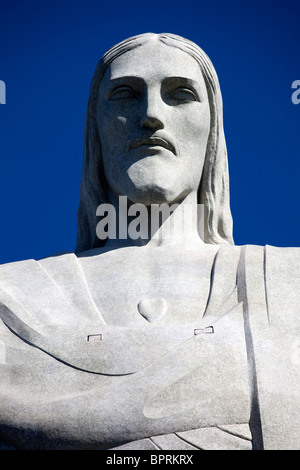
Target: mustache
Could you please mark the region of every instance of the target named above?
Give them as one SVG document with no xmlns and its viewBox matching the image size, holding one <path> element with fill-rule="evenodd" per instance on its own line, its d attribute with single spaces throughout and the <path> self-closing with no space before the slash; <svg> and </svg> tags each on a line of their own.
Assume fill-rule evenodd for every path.
<svg viewBox="0 0 300 470">
<path fill-rule="evenodd" d="M 137 148 L 144 145 L 155 146 L 160 146 L 165 148 L 170 151 L 175 155 L 177 155 L 177 153 L 175 145 L 169 137 L 163 134 L 154 134 L 146 136 L 141 136 L 132 140 L 129 146 L 129 150 Z"/>
</svg>

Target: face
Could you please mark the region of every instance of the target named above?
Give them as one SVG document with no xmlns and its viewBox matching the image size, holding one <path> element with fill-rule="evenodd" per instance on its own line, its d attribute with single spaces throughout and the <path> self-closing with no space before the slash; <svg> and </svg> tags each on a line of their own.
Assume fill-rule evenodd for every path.
<svg viewBox="0 0 300 470">
<path fill-rule="evenodd" d="M 116 195 L 126 195 L 133 203 L 156 204 L 177 202 L 193 191 L 197 191 L 203 168 L 210 125 L 210 116 L 207 92 L 200 68 L 196 60 L 186 53 L 176 48 L 167 46 L 155 38 L 148 42 L 114 59 L 106 71 L 100 86 L 97 112 L 99 133 L 103 159 L 104 172 L 109 185 Z"/>
</svg>

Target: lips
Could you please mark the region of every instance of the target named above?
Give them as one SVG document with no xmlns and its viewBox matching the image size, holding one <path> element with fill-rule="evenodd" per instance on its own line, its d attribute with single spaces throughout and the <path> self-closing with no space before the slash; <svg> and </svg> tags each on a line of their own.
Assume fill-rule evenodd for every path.
<svg viewBox="0 0 300 470">
<path fill-rule="evenodd" d="M 176 151 L 174 145 L 168 140 L 164 138 L 157 136 L 151 136 L 151 137 L 136 139 L 135 140 L 131 142 L 129 149 L 134 149 L 143 146 L 157 146 L 162 147 L 170 151 L 175 155 L 176 155 Z"/>
</svg>

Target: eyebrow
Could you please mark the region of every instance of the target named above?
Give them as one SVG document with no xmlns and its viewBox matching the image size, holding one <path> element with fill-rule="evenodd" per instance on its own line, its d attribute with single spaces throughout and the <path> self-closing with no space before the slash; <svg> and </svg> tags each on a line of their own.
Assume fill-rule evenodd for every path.
<svg viewBox="0 0 300 470">
<path fill-rule="evenodd" d="M 174 81 L 178 81 L 193 85 L 194 86 L 200 86 L 198 82 L 191 78 L 179 76 L 169 76 L 171 77 L 167 77 L 162 81 L 170 81 L 168 80 Z"/>
<path fill-rule="evenodd" d="M 145 82 L 145 80 L 141 77 L 136 76 L 132 75 L 133 76 L 122 76 L 110 79 L 109 78 L 108 85 L 109 87 L 116 85 L 125 81 L 136 81 L 141 82 L 141 81 Z"/>
<path fill-rule="evenodd" d="M 171 77 L 167 77 L 162 81 L 165 82 L 177 82 L 184 85 L 185 84 L 201 90 L 202 88 L 201 84 L 195 80 L 191 78 L 179 76 L 169 76 Z"/>
</svg>

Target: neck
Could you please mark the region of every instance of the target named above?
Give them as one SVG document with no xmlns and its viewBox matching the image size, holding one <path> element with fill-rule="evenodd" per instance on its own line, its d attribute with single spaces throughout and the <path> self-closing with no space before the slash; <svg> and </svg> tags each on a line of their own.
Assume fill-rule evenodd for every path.
<svg viewBox="0 0 300 470">
<path fill-rule="evenodd" d="M 178 245 L 189 248 L 197 247 L 204 244 L 199 234 L 203 219 L 201 210 L 202 206 L 197 204 L 197 191 L 190 193 L 182 200 L 177 203 L 165 204 L 160 205 L 156 204 L 148 206 L 141 204 L 133 204 L 124 196 L 118 197 L 111 192 L 106 210 L 110 209 L 110 213 L 103 221 L 102 225 L 98 224 L 98 229 L 97 233 L 99 237 L 101 227 L 104 227 L 106 222 L 106 231 L 108 235 L 106 242 L 106 247 L 110 249 L 132 246 L 149 246 L 154 247 Z"/>
</svg>

